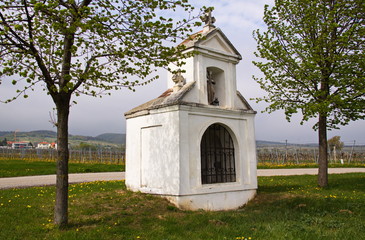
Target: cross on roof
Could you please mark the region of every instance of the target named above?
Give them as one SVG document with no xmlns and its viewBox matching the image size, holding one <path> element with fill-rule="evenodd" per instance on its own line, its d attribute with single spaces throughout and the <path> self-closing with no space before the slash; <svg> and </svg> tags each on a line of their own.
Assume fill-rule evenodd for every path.
<svg viewBox="0 0 365 240">
<path fill-rule="evenodd" d="M 206 9 L 205 13 L 202 17 L 201 15 L 201 19 L 206 25 L 211 26 L 213 26 L 213 22 L 214 24 L 216 20 L 214 19 L 216 18 L 211 15 L 212 11 L 212 10 L 213 9 L 209 8 L 207 9 Z"/>
</svg>

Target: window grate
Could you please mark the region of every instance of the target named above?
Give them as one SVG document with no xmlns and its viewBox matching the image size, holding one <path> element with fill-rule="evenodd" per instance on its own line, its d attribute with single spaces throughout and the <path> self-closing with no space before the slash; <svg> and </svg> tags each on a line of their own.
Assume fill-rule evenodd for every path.
<svg viewBox="0 0 365 240">
<path fill-rule="evenodd" d="M 222 125 L 218 124 L 213 124 L 207 129 L 202 138 L 201 145 L 201 168 L 202 184 L 208 184 L 230 182 L 236 182 L 235 160 L 234 147 L 232 139 L 229 133 Z"/>
</svg>

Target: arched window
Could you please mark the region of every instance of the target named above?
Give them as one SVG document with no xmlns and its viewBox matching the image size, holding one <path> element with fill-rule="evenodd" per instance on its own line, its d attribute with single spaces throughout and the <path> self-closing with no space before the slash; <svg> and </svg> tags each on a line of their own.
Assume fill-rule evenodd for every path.
<svg viewBox="0 0 365 240">
<path fill-rule="evenodd" d="M 227 182 L 236 182 L 235 162 L 234 147 L 232 139 L 229 133 L 226 128 L 219 124 L 213 124 L 206 130 L 202 138 L 201 143 L 201 170 L 202 184 L 222 183 Z"/>
</svg>

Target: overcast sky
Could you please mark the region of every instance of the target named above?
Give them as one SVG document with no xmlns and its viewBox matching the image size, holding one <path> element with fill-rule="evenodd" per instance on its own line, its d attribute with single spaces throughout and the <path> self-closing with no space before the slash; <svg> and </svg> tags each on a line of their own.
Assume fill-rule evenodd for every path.
<svg viewBox="0 0 365 240">
<path fill-rule="evenodd" d="M 262 76 L 260 72 L 251 62 L 256 59 L 253 54 L 256 48 L 256 43 L 252 36 L 253 29 L 266 28 L 262 21 L 264 4 L 273 4 L 273 0 L 191 0 L 190 2 L 198 7 L 204 6 L 214 6 L 213 16 L 217 19 L 215 25 L 221 29 L 240 53 L 243 58 L 237 66 L 237 88 L 257 112 L 255 121 L 256 129 L 256 140 L 262 140 L 277 141 L 293 143 L 317 143 L 317 133 L 312 129 L 315 119 L 300 126 L 300 116 L 294 116 L 289 124 L 286 120 L 284 113 L 280 111 L 270 114 L 260 112 L 266 107 L 265 103 L 255 103 L 251 98 L 265 95 L 265 93 L 253 79 L 251 75 Z M 84 97 L 72 98 L 79 103 L 71 107 L 69 126 L 69 134 L 94 136 L 104 133 L 125 133 L 125 123 L 124 112 L 158 96 L 167 89 L 167 73 L 161 69 L 159 80 L 138 89 L 135 93 L 125 89 L 113 92 L 111 96 L 101 98 Z M 42 87 L 38 86 L 37 90 L 28 94 L 28 99 L 20 98 L 12 103 L 4 104 L 0 103 L 0 131 L 7 131 L 56 130 L 50 122 L 54 106 L 51 98 L 42 91 Z M 355 139 L 357 144 L 365 144 L 365 121 L 358 121 L 335 131 L 328 132 L 329 138 L 336 135 L 341 136 L 341 140 L 350 145 Z M 16 89 L 9 83 L 3 81 L 0 87 L 0 96 L 1 100 L 14 95 Z"/>
</svg>

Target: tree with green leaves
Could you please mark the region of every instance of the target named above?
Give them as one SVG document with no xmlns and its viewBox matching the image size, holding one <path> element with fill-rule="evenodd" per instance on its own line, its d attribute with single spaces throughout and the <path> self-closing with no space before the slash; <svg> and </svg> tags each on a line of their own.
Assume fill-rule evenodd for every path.
<svg viewBox="0 0 365 240">
<path fill-rule="evenodd" d="M 54 222 L 61 227 L 68 223 L 68 123 L 70 108 L 70 104 L 74 101 L 73 97 L 83 94 L 97 96 L 126 87 L 132 89 L 137 85 L 142 85 L 158 78 L 153 73 L 157 68 L 167 66 L 172 62 L 182 65 L 181 46 L 174 48 L 169 42 L 175 43 L 179 38 L 184 38 L 191 33 L 193 25 L 201 25 L 198 20 L 199 11 L 194 18 L 194 7 L 189 4 L 187 0 L 124 0 L 1 0 L 0 7 L 0 80 L 5 81 L 11 81 L 15 85 L 23 85 L 17 91 L 14 98 L 4 102 L 13 101 L 20 96 L 28 97 L 28 93 L 40 82 L 45 91 L 52 99 L 55 105 L 57 113 L 57 137 L 58 149 L 56 191 Z M 180 9 L 187 15 L 186 19 L 178 21 L 166 16 Z"/>
<path fill-rule="evenodd" d="M 5 138 L 1 141 L 0 142 L 0 146 L 7 146 L 7 138 Z"/>
<path fill-rule="evenodd" d="M 344 147 L 344 143 L 341 141 L 341 137 L 339 136 L 335 136 L 331 138 L 328 141 L 328 145 L 333 152 L 333 149 L 340 150 Z"/>
<path fill-rule="evenodd" d="M 268 29 L 263 32 L 259 30 L 254 31 L 254 37 L 258 45 L 256 56 L 264 60 L 253 62 L 264 74 L 264 78 L 253 77 L 269 95 L 255 100 L 270 103 L 266 110 L 270 112 L 281 109 L 285 111 L 286 119 L 290 120 L 291 116 L 299 111 L 302 115 L 302 123 L 312 118 L 319 119 L 313 129 L 318 130 L 319 148 L 319 160 L 318 183 L 320 187 L 328 186 L 328 164 L 327 131 L 356 120 L 365 118 L 365 58 L 364 54 L 365 26 L 364 20 L 365 12 L 365 3 L 361 0 L 276 0 L 273 7 L 265 6 L 264 19 Z"/>
<path fill-rule="evenodd" d="M 94 145 L 89 143 L 81 142 L 80 143 L 78 147 L 78 149 L 84 150 L 95 151 L 97 150 L 97 146 Z"/>
<path fill-rule="evenodd" d="M 328 146 L 331 153 L 332 151 L 333 157 L 333 161 L 336 162 L 336 159 L 337 155 L 336 151 L 340 151 L 344 147 L 344 143 L 341 141 L 341 137 L 339 136 L 335 136 L 329 139 L 328 140 Z"/>
</svg>

